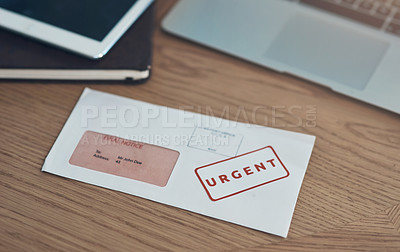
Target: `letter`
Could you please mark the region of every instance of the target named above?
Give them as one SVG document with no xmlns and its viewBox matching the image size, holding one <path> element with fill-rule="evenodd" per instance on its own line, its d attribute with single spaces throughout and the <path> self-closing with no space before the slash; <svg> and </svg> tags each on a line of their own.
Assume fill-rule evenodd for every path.
<svg viewBox="0 0 400 252">
<path fill-rule="evenodd" d="M 194 125 L 194 123 L 195 115 L 191 113 L 187 113 L 189 112 L 185 110 L 179 110 L 178 115 L 178 125 L 180 125 L 180 127 L 193 127 Z"/>
<path fill-rule="evenodd" d="M 101 127 L 108 128 L 116 128 L 117 125 L 116 121 L 117 117 L 117 111 L 116 113 L 117 107 L 115 106 L 102 106 L 101 109 L 101 115 L 102 113 L 101 122 Z M 109 119 L 115 119 L 115 121 L 111 122 L 110 123 Z"/>
<path fill-rule="evenodd" d="M 252 172 L 250 167 L 247 167 L 243 168 L 243 169 L 246 174 L 246 175 L 250 175 L 254 173 Z"/>
<path fill-rule="evenodd" d="M 88 121 L 89 119 L 93 119 L 98 117 L 99 113 L 98 107 L 94 106 L 84 106 L 82 107 L 81 120 L 81 127 L 85 127 L 84 128 L 88 127 Z"/>
<path fill-rule="evenodd" d="M 214 127 L 220 127 L 223 121 L 221 118 L 229 118 L 229 106 L 227 105 L 225 105 L 221 114 L 219 115 L 215 115 L 211 106 L 207 105 L 205 111 L 206 109 L 206 113 L 204 113 L 210 117 L 206 117 L 207 121 L 206 124 L 207 126 L 214 125 Z M 212 120 L 213 122 L 213 123 L 211 122 Z"/>
<path fill-rule="evenodd" d="M 229 180 L 226 175 L 220 175 L 219 178 L 222 183 L 224 183 L 226 182 L 224 181 L 229 182 Z"/>
<path fill-rule="evenodd" d="M 161 124 L 163 128 L 170 128 L 177 127 L 177 123 L 172 120 L 170 123 L 169 118 L 168 108 L 163 108 L 165 107 L 161 108 L 161 117 L 162 121 Z"/>
<path fill-rule="evenodd" d="M 257 120 L 257 113 L 260 109 L 264 109 L 267 110 L 266 106 L 256 106 L 252 111 L 252 121 L 251 123 L 256 125 L 253 126 L 257 127 L 261 127 L 261 125 L 257 125 L 257 124 L 261 124 L 268 125 L 268 116 L 265 116 L 264 118 L 264 122 L 258 123 Z"/>
<path fill-rule="evenodd" d="M 266 170 L 266 168 L 262 162 L 261 161 L 260 165 L 254 164 L 256 165 L 254 165 L 257 171 L 260 172 L 260 168 L 264 170 Z"/>
<path fill-rule="evenodd" d="M 96 145 L 99 144 L 103 145 L 103 140 L 102 142 L 103 138 L 102 140 L 102 135 L 98 134 L 94 136 L 95 140 L 95 143 Z M 86 138 L 87 138 L 86 134 L 85 137 Z M 90 141 L 86 142 L 89 143 L 89 142 Z M 85 144 L 85 142 L 82 143 Z"/>
<path fill-rule="evenodd" d="M 239 121 L 239 118 L 244 118 L 244 122 L 246 123 L 250 123 L 250 121 L 248 117 L 245 109 L 244 106 L 240 105 L 242 106 L 239 106 L 238 110 L 233 121 Z M 243 117 L 240 116 L 241 112 L 243 112 Z"/>
<path fill-rule="evenodd" d="M 146 106 L 142 106 L 142 119 L 141 124 L 142 122 L 142 127 L 147 128 L 149 127 L 150 123 L 151 120 L 157 118 L 160 114 L 159 107 Z"/>
<path fill-rule="evenodd" d="M 306 105 L 307 110 L 307 114 L 308 113 L 316 114 L 317 113 L 317 109 L 316 105 Z"/>
<path fill-rule="evenodd" d="M 240 171 L 236 170 L 231 173 L 231 174 L 233 178 L 238 179 L 242 177 L 242 175 L 238 172 Z M 234 174 L 238 173 L 237 174 L 237 175 Z"/>
<path fill-rule="evenodd" d="M 215 186 L 216 184 L 216 182 L 214 178 L 211 179 L 213 183 L 211 184 L 208 179 L 206 179 L 206 183 L 211 187 Z"/>
<path fill-rule="evenodd" d="M 106 145 L 110 144 L 110 141 L 109 136 L 105 135 L 103 135 L 103 137 L 99 138 L 98 136 L 102 136 L 101 135 L 99 135 L 94 138 L 96 138 L 96 139 L 95 143 L 98 144 L 102 145 Z"/>
<path fill-rule="evenodd" d="M 297 118 L 298 123 L 296 124 L 288 124 L 288 127 L 301 127 L 302 125 L 302 118 L 300 116 L 296 116 L 294 113 L 295 108 L 296 109 L 300 109 L 301 111 L 302 107 L 297 105 L 292 105 L 294 106 L 289 106 L 288 113 L 294 117 L 296 120 Z"/>
<path fill-rule="evenodd" d="M 273 159 L 268 160 L 266 161 L 272 165 L 272 167 L 275 167 L 275 165 L 273 161 L 275 160 Z"/>
<path fill-rule="evenodd" d="M 287 125 L 285 124 L 278 124 L 276 121 L 277 118 L 284 118 L 285 116 L 286 115 L 282 113 L 278 114 L 277 111 L 279 109 L 283 109 L 286 107 L 284 106 L 272 106 L 272 127 L 284 127 Z"/>
<path fill-rule="evenodd" d="M 135 106 L 122 106 L 119 110 L 118 116 L 118 120 L 121 126 L 125 128 L 132 128 L 137 126 L 138 124 L 140 119 L 140 115 L 137 107 Z"/>
<path fill-rule="evenodd" d="M 88 135 L 84 135 L 83 139 L 82 140 L 82 144 L 89 144 L 89 140 L 87 136 Z"/>
</svg>

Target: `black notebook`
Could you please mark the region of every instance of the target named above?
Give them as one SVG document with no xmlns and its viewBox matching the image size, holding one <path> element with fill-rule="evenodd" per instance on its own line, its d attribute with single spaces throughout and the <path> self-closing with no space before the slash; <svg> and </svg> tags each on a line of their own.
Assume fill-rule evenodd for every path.
<svg viewBox="0 0 400 252">
<path fill-rule="evenodd" d="M 64 80 L 123 80 L 144 81 L 150 77 L 152 50 L 152 36 L 154 24 L 154 3 L 148 7 L 148 8 L 132 25 L 119 40 L 101 60 L 92 60 L 68 52 L 16 34 L 2 29 L 0 29 L 0 79 L 41 79 Z"/>
</svg>

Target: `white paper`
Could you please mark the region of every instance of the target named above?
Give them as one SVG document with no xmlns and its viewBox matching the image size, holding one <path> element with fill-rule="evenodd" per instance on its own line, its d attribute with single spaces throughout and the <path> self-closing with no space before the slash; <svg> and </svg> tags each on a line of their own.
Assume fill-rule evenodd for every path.
<svg viewBox="0 0 400 252">
<path fill-rule="evenodd" d="M 298 195 L 316 137 L 308 135 L 254 125 L 235 122 L 218 118 L 155 105 L 97 91 L 86 88 L 45 160 L 42 171 L 127 193 L 254 229 L 285 237 L 287 236 Z M 166 186 L 162 187 L 132 179 L 71 165 L 69 161 L 82 136 L 87 130 L 165 147 L 179 152 L 180 154 Z M 211 183 L 211 176 L 218 183 L 211 187 L 204 182 L 207 177 Z M 266 169 L 259 167 L 261 163 Z"/>
</svg>

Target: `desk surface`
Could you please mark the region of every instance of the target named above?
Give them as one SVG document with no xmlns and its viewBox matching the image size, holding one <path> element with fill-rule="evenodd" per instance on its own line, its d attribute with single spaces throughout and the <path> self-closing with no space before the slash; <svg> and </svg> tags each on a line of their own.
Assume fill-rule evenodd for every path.
<svg viewBox="0 0 400 252">
<path fill-rule="evenodd" d="M 144 85 L 96 84 L 92 82 L 68 83 L 37 83 L 0 81 L 0 251 L 85 251 L 115 251 L 184 250 L 212 251 L 229 250 L 255 251 L 260 250 L 320 251 L 324 250 L 382 250 L 396 251 L 400 250 L 400 116 L 335 93 L 326 88 L 289 76 L 283 75 L 174 37 L 160 30 L 160 21 L 175 2 L 163 0 L 157 3 L 157 24 L 154 36 L 153 78 Z M 214 115 L 244 122 L 251 122 L 282 129 L 315 135 L 317 139 L 299 196 L 288 238 L 282 238 L 129 195 L 40 172 L 42 163 L 85 86 L 152 103 Z"/>
</svg>

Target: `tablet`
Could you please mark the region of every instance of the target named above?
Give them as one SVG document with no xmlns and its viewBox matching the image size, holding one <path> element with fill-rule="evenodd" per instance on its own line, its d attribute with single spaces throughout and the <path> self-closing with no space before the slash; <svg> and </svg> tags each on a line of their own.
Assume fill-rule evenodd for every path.
<svg viewBox="0 0 400 252">
<path fill-rule="evenodd" d="M 78 1 L 64 0 L 0 0 L 0 26 L 19 33 L 42 41 L 79 54 L 94 59 L 102 58 L 114 44 L 150 4 L 154 0 L 120 0 L 116 1 L 104 0 L 82 0 Z"/>
</svg>

